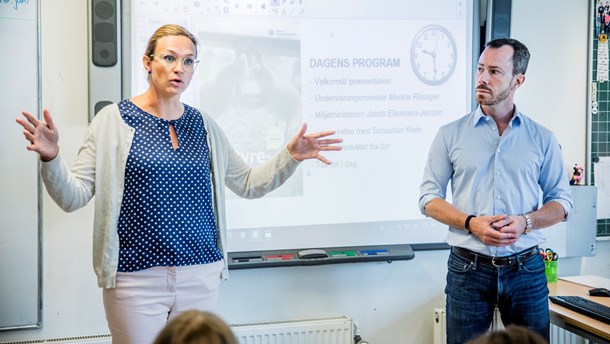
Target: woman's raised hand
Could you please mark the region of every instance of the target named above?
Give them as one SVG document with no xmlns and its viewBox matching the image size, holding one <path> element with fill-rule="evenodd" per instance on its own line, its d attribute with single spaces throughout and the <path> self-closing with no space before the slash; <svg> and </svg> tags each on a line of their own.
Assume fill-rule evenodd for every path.
<svg viewBox="0 0 610 344">
<path fill-rule="evenodd" d="M 335 131 L 325 131 L 308 134 L 305 134 L 307 129 L 307 125 L 305 122 L 299 131 L 288 144 L 288 149 L 293 158 L 299 161 L 307 159 L 317 159 L 328 165 L 332 162 L 320 154 L 321 151 L 339 151 L 343 147 L 336 145 L 344 141 L 340 138 L 322 139 L 328 136 L 335 134 Z"/>
<path fill-rule="evenodd" d="M 22 112 L 24 118 L 17 118 L 16 122 L 22 126 L 24 130 L 23 133 L 25 137 L 30 143 L 26 148 L 31 151 L 36 151 L 39 155 L 41 160 L 46 162 L 52 160 L 58 155 L 59 149 L 58 143 L 59 139 L 59 135 L 57 129 L 54 124 L 52 117 L 48 109 L 44 109 L 43 116 L 45 120 L 39 120 L 34 116 L 27 112 Z"/>
</svg>

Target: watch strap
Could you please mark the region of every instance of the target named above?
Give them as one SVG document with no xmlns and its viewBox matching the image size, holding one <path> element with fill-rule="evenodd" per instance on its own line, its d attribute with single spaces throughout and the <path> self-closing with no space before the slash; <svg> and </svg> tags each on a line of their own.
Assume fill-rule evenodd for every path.
<svg viewBox="0 0 610 344">
<path fill-rule="evenodd" d="M 470 229 L 470 222 L 472 218 L 477 217 L 474 215 L 468 215 L 465 221 L 465 225 L 464 226 L 466 230 L 467 230 L 469 234 L 473 234 L 472 233 Z"/>
<path fill-rule="evenodd" d="M 521 216 L 525 219 L 526 223 L 526 226 L 524 231 L 523 234 L 526 235 L 531 232 L 533 228 L 533 224 L 531 218 L 526 214 L 521 214 Z"/>
</svg>

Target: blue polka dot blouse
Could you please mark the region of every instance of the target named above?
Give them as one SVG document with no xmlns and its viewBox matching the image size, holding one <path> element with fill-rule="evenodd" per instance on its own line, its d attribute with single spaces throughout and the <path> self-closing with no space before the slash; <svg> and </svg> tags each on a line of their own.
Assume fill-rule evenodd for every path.
<svg viewBox="0 0 610 344">
<path fill-rule="evenodd" d="M 124 193 L 119 217 L 118 230 L 120 245 L 118 271 L 125 272 L 132 272 L 156 266 L 180 266 L 209 263 L 221 260 L 222 255 L 217 245 L 216 225 L 212 203 L 212 190 L 210 178 L 210 159 L 203 119 L 199 111 L 185 104 L 183 117 L 170 121 L 156 117 L 144 111 L 127 99 L 119 102 L 119 109 L 122 117 L 128 125 L 135 129 L 135 134 L 126 165 Z M 174 125 L 178 139 L 178 149 L 173 149 L 169 133 L 169 125 Z"/>
</svg>

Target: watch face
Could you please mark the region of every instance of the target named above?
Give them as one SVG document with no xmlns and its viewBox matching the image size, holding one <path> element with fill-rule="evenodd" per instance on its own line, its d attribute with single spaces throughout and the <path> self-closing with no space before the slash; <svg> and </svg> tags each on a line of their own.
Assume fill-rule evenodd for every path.
<svg viewBox="0 0 610 344">
<path fill-rule="evenodd" d="M 411 47 L 411 63 L 413 70 L 418 78 L 425 83 L 431 85 L 440 85 L 449 79 L 454 71 L 456 64 L 456 44 L 450 32 L 440 25 L 428 25 L 423 28 L 416 34 Z"/>
</svg>

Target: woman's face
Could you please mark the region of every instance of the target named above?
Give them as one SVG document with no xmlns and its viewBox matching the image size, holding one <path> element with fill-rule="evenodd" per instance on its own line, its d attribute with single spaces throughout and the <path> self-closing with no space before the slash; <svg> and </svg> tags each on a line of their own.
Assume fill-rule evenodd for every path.
<svg viewBox="0 0 610 344">
<path fill-rule="evenodd" d="M 184 36 L 166 36 L 161 38 L 157 41 L 156 48 L 153 57 L 144 56 L 143 60 L 145 68 L 150 71 L 149 83 L 160 96 L 172 97 L 179 96 L 188 86 L 192 78 L 196 64 L 196 47 L 190 39 Z"/>
</svg>

